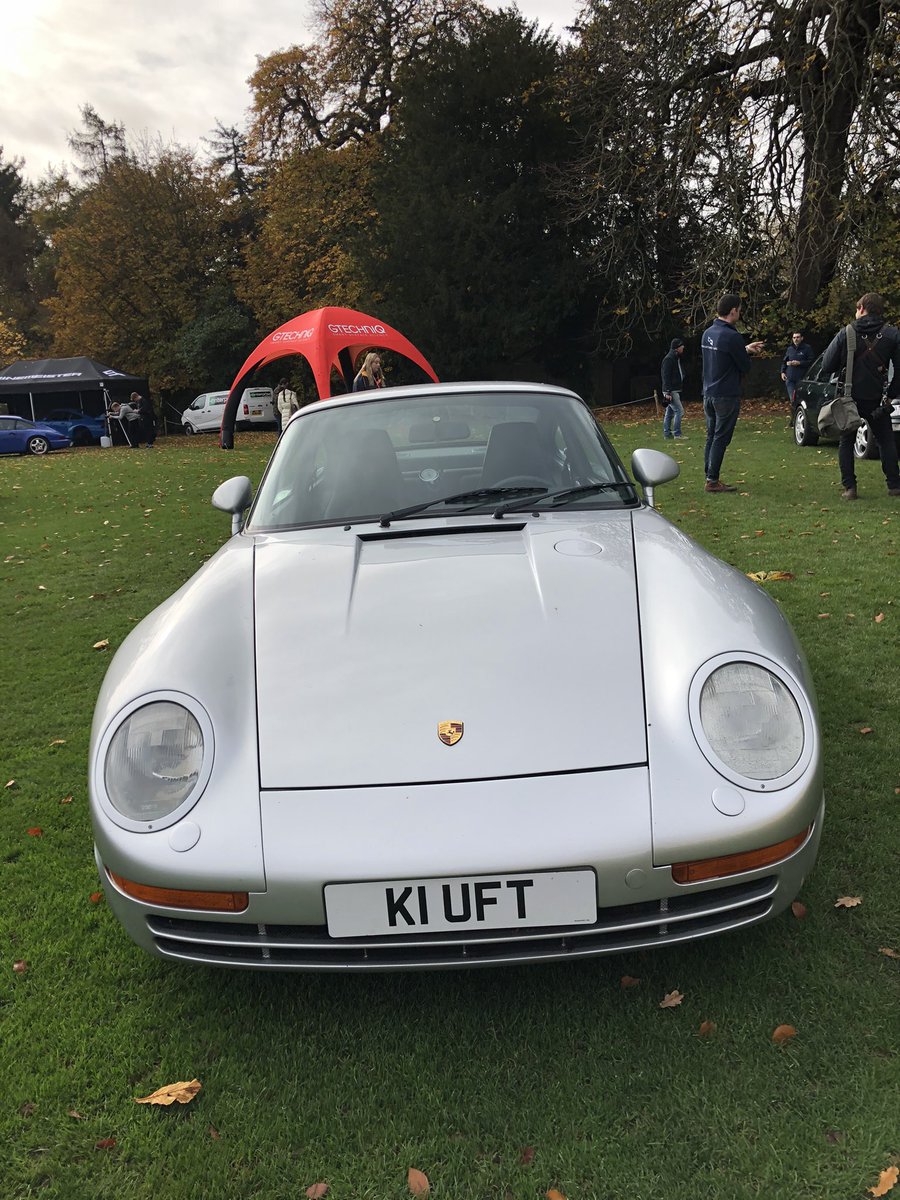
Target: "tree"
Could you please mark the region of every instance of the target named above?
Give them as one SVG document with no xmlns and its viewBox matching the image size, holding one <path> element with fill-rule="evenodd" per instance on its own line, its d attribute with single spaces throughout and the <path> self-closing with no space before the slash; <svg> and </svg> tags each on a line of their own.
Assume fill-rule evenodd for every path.
<svg viewBox="0 0 900 1200">
<path fill-rule="evenodd" d="M 591 219 L 601 247 L 609 244 L 602 231 L 610 184 L 623 180 L 623 160 L 610 153 L 625 113 L 637 128 L 624 145 L 640 147 L 647 117 L 664 162 L 668 161 L 679 204 L 685 272 L 682 282 L 695 309 L 713 291 L 734 282 L 760 280 L 760 296 L 807 314 L 835 277 L 845 240 L 852 235 L 858 204 L 873 187 L 894 187 L 898 177 L 896 150 L 897 102 L 895 63 L 900 8 L 896 0 L 803 0 L 790 6 L 777 0 L 692 0 L 686 7 L 669 0 L 648 0 L 641 4 L 589 0 L 582 11 L 567 98 L 583 132 L 582 155 L 568 180 L 577 199 L 572 217 Z M 643 224 L 650 236 L 659 213 L 672 214 L 670 206 L 655 204 Z M 626 102 L 612 90 L 616 80 L 627 81 Z M 672 299 L 661 280 L 656 301 Z M 651 192 L 659 199 L 659 179 L 651 175 Z M 638 175 L 646 164 L 639 152 L 634 167 Z"/>
<path fill-rule="evenodd" d="M 448 34 L 402 74 L 403 102 L 387 132 L 383 165 L 377 167 L 374 200 L 379 215 L 376 236 L 361 247 L 368 271 L 384 294 L 383 312 L 425 348 L 441 373 L 457 378 L 483 376 L 486 370 L 531 371 L 536 360 L 545 367 L 561 344 L 566 322 L 578 303 L 578 273 L 566 235 L 549 192 L 546 171 L 566 155 L 569 131 L 557 104 L 554 86 L 558 57 L 556 42 L 513 11 L 486 13 L 465 31 Z"/>
<path fill-rule="evenodd" d="M 234 299 L 227 242 L 221 234 L 222 198 L 219 182 L 211 170 L 203 170 L 192 153 L 175 145 L 142 149 L 118 156 L 81 195 L 70 220 L 56 231 L 57 293 L 49 303 L 56 352 L 62 355 L 89 353 L 141 374 L 150 374 L 156 387 L 169 388 L 221 382 L 230 367 L 252 348 L 253 329 Z"/>
<path fill-rule="evenodd" d="M 292 150 L 319 147 L 338 149 L 352 142 L 366 141 L 379 133 L 392 116 L 401 98 L 400 76 L 404 68 L 422 57 L 435 39 L 464 25 L 482 7 L 474 0 L 317 0 L 315 10 L 320 36 L 318 44 L 294 46 L 260 59 L 251 80 L 254 117 L 249 137 L 260 160 L 274 159 Z"/>
<path fill-rule="evenodd" d="M 83 129 L 69 134 L 67 139 L 71 149 L 82 161 L 81 175 L 87 180 L 97 180 L 106 174 L 113 162 L 126 156 L 127 152 L 125 127 L 120 123 L 106 123 L 89 103 L 81 108 Z"/>
<path fill-rule="evenodd" d="M 0 146 L 0 356 L 5 364 L 41 347 L 41 321 L 40 296 L 35 289 L 36 264 L 43 244 L 33 218 L 34 192 L 22 176 L 22 160 L 5 161 Z"/>
</svg>

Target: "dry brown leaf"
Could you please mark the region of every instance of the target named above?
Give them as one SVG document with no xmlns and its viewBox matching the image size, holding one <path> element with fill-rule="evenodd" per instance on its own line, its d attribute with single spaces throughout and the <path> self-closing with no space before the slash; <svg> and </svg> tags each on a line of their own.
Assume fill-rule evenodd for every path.
<svg viewBox="0 0 900 1200">
<path fill-rule="evenodd" d="M 711 1020 L 704 1020 L 701 1024 L 698 1030 L 698 1037 L 704 1037 L 709 1036 L 717 1031 L 717 1023 Z"/>
<path fill-rule="evenodd" d="M 412 1195 L 428 1195 L 430 1192 L 430 1184 L 426 1175 L 417 1169 L 411 1167 L 408 1171 L 408 1186 Z"/>
<path fill-rule="evenodd" d="M 772 1040 L 777 1044 L 783 1044 L 791 1040 L 796 1036 L 798 1031 L 792 1025 L 782 1024 L 775 1028 L 772 1035 Z"/>
<path fill-rule="evenodd" d="M 13 972 L 20 974 L 24 974 L 28 969 L 28 963 L 24 960 L 16 960 L 13 965 Z"/>
<path fill-rule="evenodd" d="M 214 1140 L 220 1140 L 221 1136 L 218 1130 L 211 1124 L 208 1128 L 208 1132 L 210 1136 Z"/>
<path fill-rule="evenodd" d="M 306 1196 L 311 1200 L 320 1200 L 328 1194 L 329 1190 L 329 1186 L 323 1182 L 317 1182 L 306 1189 Z"/>
<path fill-rule="evenodd" d="M 896 1166 L 891 1166 L 880 1173 L 878 1184 L 873 1188 L 866 1189 L 874 1197 L 881 1197 L 887 1194 L 896 1184 L 900 1175 L 900 1169 Z"/>
<path fill-rule="evenodd" d="M 830 618 L 831 613 L 819 613 L 818 615 L 818 619 L 825 619 Z"/>
<path fill-rule="evenodd" d="M 32 1102 L 24 1102 L 19 1109 L 20 1114 L 26 1117 L 32 1116 L 36 1110 L 36 1105 Z"/>
<path fill-rule="evenodd" d="M 874 732 L 873 728 L 868 726 L 864 726 L 859 729 L 859 733 L 862 735 L 870 734 Z"/>
<path fill-rule="evenodd" d="M 531 1165 L 534 1159 L 535 1153 L 534 1147 L 530 1146 L 526 1146 L 521 1149 L 520 1156 L 520 1163 L 523 1165 Z"/>
<path fill-rule="evenodd" d="M 879 947 L 879 953 L 893 959 L 900 959 L 900 953 L 888 947 Z"/>
<path fill-rule="evenodd" d="M 545 1194 L 545 1200 L 567 1200 L 563 1193 L 554 1188 L 550 1188 Z"/>
<path fill-rule="evenodd" d="M 91 893 L 89 899 L 92 904 L 96 904 L 100 902 L 103 898 L 103 891 L 96 891 Z"/>
<path fill-rule="evenodd" d="M 41 827 L 31 827 L 27 829 L 27 834 L 32 837 L 43 837 L 43 831 Z"/>
<path fill-rule="evenodd" d="M 194 1079 L 190 1081 L 183 1081 L 161 1087 L 148 1096 L 141 1098 L 135 1098 L 135 1103 L 168 1106 L 176 1102 L 183 1104 L 189 1103 L 201 1089 L 202 1085 L 199 1080 Z"/>
<path fill-rule="evenodd" d="M 837 908 L 853 908 L 859 906 L 862 902 L 862 896 L 842 896 L 837 899 L 834 905 Z"/>
<path fill-rule="evenodd" d="M 874 622 L 879 624 L 883 622 L 884 618 L 884 614 L 885 613 L 881 612 L 874 616 Z"/>
<path fill-rule="evenodd" d="M 101 1139 L 95 1143 L 95 1149 L 101 1150 L 110 1149 L 116 1146 L 117 1142 L 114 1137 Z"/>
<path fill-rule="evenodd" d="M 671 1008 L 680 1005 L 685 996 L 676 989 L 666 995 L 663 1000 L 659 1003 L 659 1008 Z"/>
<path fill-rule="evenodd" d="M 8 789 L 16 786 L 16 779 L 11 779 L 5 784 L 5 788 Z"/>
<path fill-rule="evenodd" d="M 49 745 L 51 747 L 61 745 L 66 745 L 66 739 L 56 739 L 50 742 Z"/>
<path fill-rule="evenodd" d="M 841 1131 L 833 1130 L 827 1130 L 825 1136 L 825 1140 L 830 1144 L 839 1144 L 843 1139 L 845 1135 Z"/>
<path fill-rule="evenodd" d="M 73 1109 L 69 1110 L 68 1111 L 67 1115 L 72 1118 L 80 1120 L 84 1119 L 80 1113 Z"/>
<path fill-rule="evenodd" d="M 109 647 L 109 639 L 103 639 L 93 644 L 93 648 L 96 650 L 103 650 Z"/>
<path fill-rule="evenodd" d="M 640 978 L 633 977 L 629 975 L 622 975 L 620 982 L 621 989 L 628 989 L 633 988 L 639 985 L 641 981 Z"/>
<path fill-rule="evenodd" d="M 783 571 L 761 571 L 747 573 L 750 579 L 759 582 L 780 581 L 793 580 L 795 577 L 792 573 Z M 756 536 L 761 536 L 764 531 L 756 531 Z"/>
<path fill-rule="evenodd" d="M 791 905 L 791 910 L 796 919 L 801 920 L 807 916 L 808 911 L 805 905 L 799 901 L 794 901 Z"/>
<path fill-rule="evenodd" d="M 70 794 L 65 797 L 61 799 L 60 804 L 70 804 L 73 800 L 73 796 Z"/>
</svg>

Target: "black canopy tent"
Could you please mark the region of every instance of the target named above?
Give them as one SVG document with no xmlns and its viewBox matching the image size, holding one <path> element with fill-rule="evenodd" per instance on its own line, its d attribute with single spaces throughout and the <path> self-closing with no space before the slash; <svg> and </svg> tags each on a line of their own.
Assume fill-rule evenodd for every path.
<svg viewBox="0 0 900 1200">
<path fill-rule="evenodd" d="M 104 415 L 113 399 L 125 399 L 133 390 L 147 395 L 149 380 L 113 369 L 89 357 L 76 357 L 60 359 L 24 360 L 13 364 L 0 371 L 0 399 L 12 414 L 38 420 L 63 403 L 77 406 L 80 411 L 93 416 Z"/>
</svg>

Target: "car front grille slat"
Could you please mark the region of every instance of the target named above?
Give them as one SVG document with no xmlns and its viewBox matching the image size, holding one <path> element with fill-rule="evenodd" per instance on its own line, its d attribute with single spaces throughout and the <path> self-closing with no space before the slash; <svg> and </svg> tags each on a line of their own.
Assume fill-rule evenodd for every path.
<svg viewBox="0 0 900 1200">
<path fill-rule="evenodd" d="M 403 935 L 388 939 L 382 937 L 341 939 L 330 937 L 325 926 L 263 925 L 251 922 L 198 920 L 156 915 L 146 917 L 157 950 L 166 957 L 200 963 L 286 970 L 387 970 L 500 964 L 536 960 L 552 960 L 613 953 L 668 944 L 727 931 L 760 921 L 769 914 L 777 880 L 773 875 L 753 882 L 708 889 L 675 897 L 601 910 L 597 921 L 590 925 L 555 929 L 467 931 L 465 938 L 452 938 L 445 934 Z"/>
</svg>

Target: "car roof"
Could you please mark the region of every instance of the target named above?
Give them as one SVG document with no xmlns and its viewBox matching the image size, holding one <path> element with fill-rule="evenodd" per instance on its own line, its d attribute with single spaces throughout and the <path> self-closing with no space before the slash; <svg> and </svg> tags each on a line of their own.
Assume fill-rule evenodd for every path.
<svg viewBox="0 0 900 1200">
<path fill-rule="evenodd" d="M 315 411 L 388 399 L 409 399 L 438 400 L 449 395 L 493 393 L 497 395 L 526 393 L 536 396 L 565 396 L 584 402 L 576 393 L 562 386 L 521 381 L 475 381 L 456 383 L 429 383 L 381 389 L 370 389 L 361 392 L 344 394 L 319 400 L 303 407 L 296 416 L 305 415 Z"/>
</svg>

